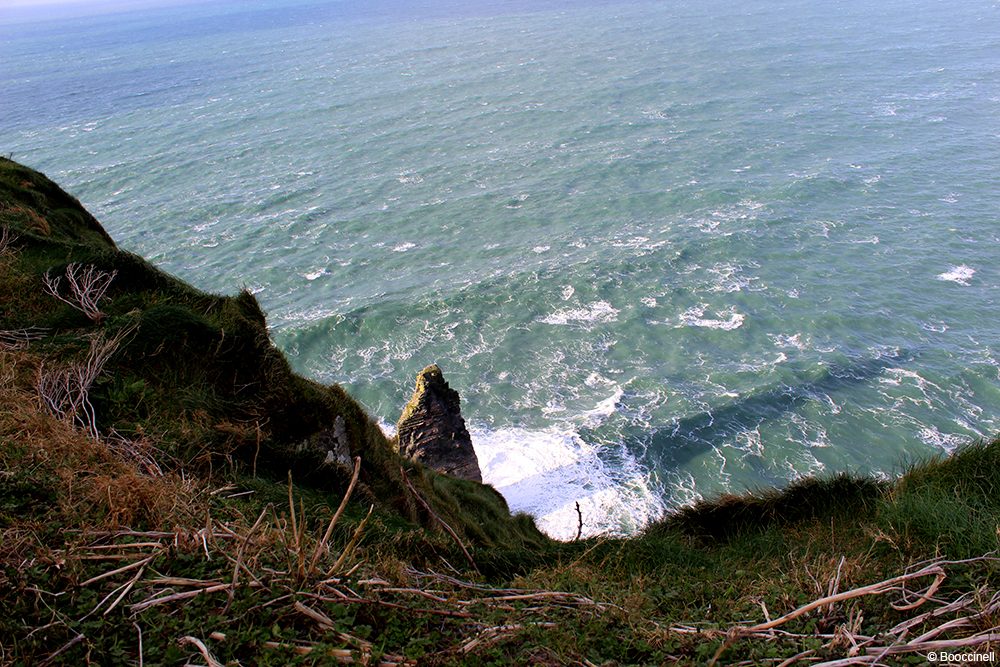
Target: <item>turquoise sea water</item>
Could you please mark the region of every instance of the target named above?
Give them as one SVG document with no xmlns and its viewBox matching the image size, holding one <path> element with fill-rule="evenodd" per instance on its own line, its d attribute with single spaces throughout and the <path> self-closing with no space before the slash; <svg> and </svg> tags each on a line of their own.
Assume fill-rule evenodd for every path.
<svg viewBox="0 0 1000 667">
<path fill-rule="evenodd" d="M 420 367 L 437 361 L 461 396 L 486 479 L 554 535 L 575 535 L 578 500 L 589 532 L 634 530 L 666 508 L 725 490 L 780 484 L 802 475 L 845 470 L 891 475 L 908 462 L 1000 430 L 998 247 L 1000 233 L 1000 5 L 988 0 L 938 1 L 534 2 L 313 3 L 263 0 L 205 4 L 58 20 L 0 13 L 0 151 L 45 172 L 83 200 L 122 245 L 207 290 L 231 293 L 245 283 L 269 312 L 274 340 L 302 373 L 344 385 L 387 425 L 395 421 Z"/>
</svg>

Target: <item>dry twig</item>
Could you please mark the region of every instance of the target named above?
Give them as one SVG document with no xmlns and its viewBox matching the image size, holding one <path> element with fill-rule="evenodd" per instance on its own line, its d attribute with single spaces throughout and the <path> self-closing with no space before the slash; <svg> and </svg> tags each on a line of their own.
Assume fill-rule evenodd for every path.
<svg viewBox="0 0 1000 667">
<path fill-rule="evenodd" d="M 439 523 L 459 546 L 470 565 L 478 574 L 479 571 L 477 565 L 460 539 L 453 529 L 439 516 L 432 510 L 430 506 L 417 491 L 409 480 L 404 468 L 400 465 L 400 473 L 405 484 L 409 490 L 429 515 Z"/>
<path fill-rule="evenodd" d="M 18 239 L 17 235 L 10 231 L 9 227 L 3 225 L 0 229 L 0 256 L 3 256 L 13 249 L 13 245 Z"/>
<path fill-rule="evenodd" d="M 209 667 L 226 667 L 212 656 L 207 647 L 200 639 L 192 636 L 185 636 L 178 639 L 178 643 L 181 647 L 189 644 L 194 646 L 202 656 Z"/>
<path fill-rule="evenodd" d="M 582 534 L 583 524 L 582 512 L 578 501 L 576 501 L 575 506 L 576 512 L 578 516 L 578 529 L 575 537 L 573 541 L 575 542 L 580 540 Z"/>
<path fill-rule="evenodd" d="M 881 594 L 898 588 L 900 584 L 910 580 L 932 576 L 936 579 L 931 586 L 930 593 L 936 590 L 946 575 L 939 565 L 930 565 L 918 571 L 898 576 L 873 584 L 837 594 L 824 597 L 802 606 L 791 612 L 772 621 L 740 629 L 742 633 L 751 634 L 769 630 L 818 608 L 861 596 Z M 918 604 L 904 606 L 903 609 L 911 609 L 924 603 L 929 598 L 930 594 L 921 597 Z"/>
<path fill-rule="evenodd" d="M 124 460 L 132 463 L 146 474 L 152 477 L 162 477 L 164 474 L 155 454 L 162 456 L 161 452 L 145 439 L 134 439 L 126 437 L 113 428 L 110 433 L 105 435 L 103 441 L 109 450 Z"/>
<path fill-rule="evenodd" d="M 338 572 L 343 564 L 356 547 L 362 536 L 364 529 L 368 522 L 374 509 L 374 505 L 372 505 L 364 519 L 359 524 L 355 530 L 350 541 L 341 554 L 335 563 L 326 574 L 327 578 L 332 577 L 334 573 Z"/>
<path fill-rule="evenodd" d="M 73 638 L 53 653 L 40 663 L 42 666 L 50 664 L 55 658 L 86 639 L 83 634 L 78 634 Z"/>
<path fill-rule="evenodd" d="M 91 337 L 88 355 L 83 362 L 64 367 L 47 370 L 42 365 L 39 369 L 36 384 L 36 388 L 46 409 L 56 417 L 74 422 L 86 430 L 92 438 L 97 439 L 99 435 L 96 423 L 96 414 L 89 397 L 89 391 L 102 372 L 106 363 L 117 350 L 124 338 L 132 332 L 133 328 L 125 328 L 110 338 L 99 335 Z"/>
<path fill-rule="evenodd" d="M 60 286 L 63 276 L 53 276 L 47 271 L 43 278 L 44 289 L 48 294 L 78 310 L 83 313 L 93 322 L 101 322 L 106 315 L 99 309 L 99 302 L 103 299 L 117 273 L 117 269 L 109 272 L 98 269 L 92 265 L 82 266 L 76 263 L 70 263 L 65 270 L 65 276 L 69 289 L 69 296 L 61 294 Z"/>
<path fill-rule="evenodd" d="M 726 649 L 741 637 L 753 636 L 774 640 L 779 636 L 797 639 L 826 639 L 825 649 L 832 652 L 839 649 L 848 649 L 845 657 L 816 663 L 815 650 L 800 652 L 782 661 L 780 667 L 787 667 L 802 661 L 813 663 L 815 667 L 845 667 L 857 665 L 879 665 L 888 656 L 957 650 L 1000 641 L 1000 626 L 962 637 L 942 639 L 943 635 L 984 625 L 1000 613 L 1000 593 L 994 593 L 988 602 L 977 612 L 971 613 L 972 603 L 983 598 L 986 591 L 979 589 L 974 594 L 967 593 L 950 602 L 939 600 L 934 597 L 947 577 L 946 566 L 996 560 L 991 555 L 962 561 L 931 560 L 923 563 L 921 569 L 837 594 L 841 566 L 827 588 L 830 594 L 802 606 L 776 619 L 750 626 L 735 626 L 727 632 L 684 626 L 670 627 L 671 632 L 701 635 L 715 639 L 722 636 L 727 637 L 712 660 L 718 660 Z M 861 611 L 853 612 L 847 624 L 839 626 L 834 634 L 799 634 L 775 629 L 814 610 L 849 600 L 892 592 L 903 591 L 904 602 L 889 604 L 895 611 L 911 611 L 930 602 L 941 606 L 899 623 L 890 629 L 875 636 L 860 635 Z M 911 599 L 905 587 L 909 581 L 934 577 L 928 587 Z M 948 615 L 959 615 L 909 639 L 910 631 L 931 621 Z"/>
<path fill-rule="evenodd" d="M 26 328 L 0 331 L 0 348 L 11 349 L 20 349 L 27 347 L 30 342 L 41 339 L 48 331 L 48 329 L 33 326 Z"/>
<path fill-rule="evenodd" d="M 354 462 L 354 468 L 351 480 L 343 498 L 338 508 L 332 517 L 325 532 L 317 545 L 305 575 L 308 576 L 313 572 L 321 555 L 326 548 L 326 545 L 330 538 L 334 527 L 345 509 L 354 489 L 359 477 L 361 461 L 360 457 L 355 457 Z"/>
</svg>

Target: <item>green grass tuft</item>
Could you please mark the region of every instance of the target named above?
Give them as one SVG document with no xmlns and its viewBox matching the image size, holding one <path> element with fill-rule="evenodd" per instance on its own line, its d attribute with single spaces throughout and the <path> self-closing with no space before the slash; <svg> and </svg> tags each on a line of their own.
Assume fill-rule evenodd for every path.
<svg viewBox="0 0 1000 667">
<path fill-rule="evenodd" d="M 886 486 L 870 478 L 842 474 L 828 478 L 806 478 L 794 482 L 782 490 L 766 490 L 740 495 L 727 494 L 717 498 L 699 502 L 692 506 L 684 508 L 662 521 L 664 527 L 675 528 L 692 535 L 717 539 L 730 538 L 739 534 L 764 530 L 776 524 L 784 524 L 833 516 L 847 516 L 864 517 L 870 514 Z M 654 526 L 647 530 L 654 533 L 658 528 Z"/>
</svg>

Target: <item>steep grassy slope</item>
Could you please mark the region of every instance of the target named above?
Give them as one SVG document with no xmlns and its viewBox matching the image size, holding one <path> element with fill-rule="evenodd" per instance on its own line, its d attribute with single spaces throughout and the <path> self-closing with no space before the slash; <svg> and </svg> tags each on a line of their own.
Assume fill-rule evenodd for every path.
<svg viewBox="0 0 1000 667">
<path fill-rule="evenodd" d="M 499 495 L 489 487 L 441 476 L 399 459 L 379 429 L 344 391 L 296 376 L 269 340 L 263 313 L 251 293 L 227 297 L 204 294 L 119 248 L 79 203 L 37 172 L 0 158 L 0 606 L 0 664 L 328 664 L 339 662 L 446 664 L 767 664 L 817 664 L 925 664 L 930 641 L 963 652 L 995 649 L 1000 616 L 997 562 L 986 556 L 1000 547 L 1000 441 L 969 447 L 951 459 L 923 462 L 892 483 L 852 477 L 800 481 L 787 489 L 713 499 L 670 516 L 635 537 L 560 544 L 541 537 L 528 517 L 511 517 Z M 89 316 L 50 293 L 73 302 L 66 269 L 80 280 L 86 267 L 115 276 Z M 342 507 L 352 475 L 349 467 L 326 464 L 324 444 L 337 417 L 343 418 L 352 455 L 360 460 L 357 484 Z M 755 625 L 836 593 L 835 597 L 769 628 Z M 63 278 L 47 291 L 45 276 Z"/>
<path fill-rule="evenodd" d="M 350 471 L 322 463 L 326 449 L 312 445 L 342 416 L 352 455 L 361 457 L 361 493 L 384 509 L 416 522 L 431 520 L 406 490 L 399 471 L 400 463 L 380 429 L 341 388 L 323 386 L 293 374 L 284 356 L 270 343 L 264 316 L 254 296 L 245 290 L 234 298 L 206 294 L 162 272 L 139 257 L 118 249 L 97 221 L 74 200 L 43 175 L 0 158 L 0 223 L 15 240 L 8 245 L 0 276 L 0 329 L 40 333 L 27 349 L 50 366 L 85 364 L 90 339 L 119 340 L 89 392 L 96 431 L 132 439 L 154 439 L 158 460 L 175 468 L 205 472 L 224 467 L 231 473 L 268 471 L 282 476 L 290 468 L 296 480 L 327 491 L 344 492 Z M 445 479 L 421 470 L 415 472 L 418 487 L 452 526 L 473 542 L 489 545 L 539 541 L 540 537 L 527 520 L 510 521 L 504 499 L 488 488 Z M 45 292 L 45 276 L 61 276 L 58 293 L 72 301 L 66 268 L 72 266 L 114 274 L 96 320 Z"/>
</svg>

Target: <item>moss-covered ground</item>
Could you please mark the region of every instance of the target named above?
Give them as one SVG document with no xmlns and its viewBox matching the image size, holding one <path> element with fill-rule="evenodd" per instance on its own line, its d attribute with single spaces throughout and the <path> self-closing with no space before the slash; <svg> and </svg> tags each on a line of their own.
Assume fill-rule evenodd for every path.
<svg viewBox="0 0 1000 667">
<path fill-rule="evenodd" d="M 264 316 L 252 294 L 206 295 L 118 248 L 81 205 L 39 173 L 0 158 L 0 664 L 267 665 L 355 663 L 466 664 L 927 664 L 930 650 L 985 654 L 998 648 L 1000 567 L 993 557 L 1000 540 L 1000 440 L 967 447 L 951 458 L 916 463 L 892 483 L 848 476 L 802 481 L 786 489 L 713 499 L 669 516 L 629 539 L 597 538 L 562 544 L 543 537 L 528 517 L 510 515 L 501 497 L 489 487 L 441 476 L 399 458 L 380 430 L 344 391 L 296 376 L 268 337 Z M 72 303 L 68 280 L 88 266 L 115 278 L 90 314 L 53 296 L 44 279 L 63 276 L 54 291 Z M 343 417 L 358 478 L 335 521 L 355 471 L 321 463 L 308 445 Z"/>
</svg>

